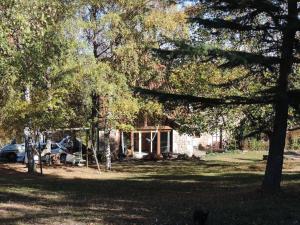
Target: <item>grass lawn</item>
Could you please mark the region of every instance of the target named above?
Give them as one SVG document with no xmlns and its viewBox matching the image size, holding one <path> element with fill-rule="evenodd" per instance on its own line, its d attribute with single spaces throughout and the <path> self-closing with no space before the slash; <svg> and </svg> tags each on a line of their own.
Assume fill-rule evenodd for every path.
<svg viewBox="0 0 300 225">
<path fill-rule="evenodd" d="M 45 176 L 30 176 L 25 173 L 24 165 L 16 164 L 0 164 L 0 224 L 49 224 L 53 225 L 64 224 L 72 225 L 89 224 L 168 224 L 172 225 L 181 224 L 192 224 L 192 211 L 198 204 L 210 211 L 208 225 L 300 225 L 300 161 L 285 161 L 282 193 L 275 195 L 263 195 L 259 190 L 265 166 L 265 162 L 261 160 L 264 152 L 211 154 L 206 156 L 204 161 L 188 161 L 130 162 L 114 163 L 112 172 L 99 174 L 93 169 L 65 167 L 53 168 L 45 168 Z"/>
</svg>

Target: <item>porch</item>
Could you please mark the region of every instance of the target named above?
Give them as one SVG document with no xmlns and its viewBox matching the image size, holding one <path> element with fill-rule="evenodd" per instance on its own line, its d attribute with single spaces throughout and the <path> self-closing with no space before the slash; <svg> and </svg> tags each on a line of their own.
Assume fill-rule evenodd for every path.
<svg viewBox="0 0 300 225">
<path fill-rule="evenodd" d="M 127 155 L 131 155 L 136 158 L 142 158 L 149 154 L 153 154 L 159 157 L 164 153 L 172 152 L 172 128 L 168 126 L 160 126 L 156 127 L 147 127 L 139 128 L 130 132 L 121 132 L 121 145 L 122 153 Z"/>
</svg>

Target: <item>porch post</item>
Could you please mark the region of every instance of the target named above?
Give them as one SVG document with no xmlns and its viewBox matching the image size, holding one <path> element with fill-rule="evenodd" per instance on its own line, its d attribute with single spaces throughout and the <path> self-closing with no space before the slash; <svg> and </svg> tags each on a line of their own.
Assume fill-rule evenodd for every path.
<svg viewBox="0 0 300 225">
<path fill-rule="evenodd" d="M 170 131 L 168 131 L 167 134 L 167 151 L 169 154 L 170 150 Z"/>
<path fill-rule="evenodd" d="M 125 149 L 124 142 L 124 133 L 122 130 L 121 135 L 121 142 L 122 150 L 122 154 L 126 153 L 125 152 L 124 149 L 125 151 L 124 147 Z"/>
<path fill-rule="evenodd" d="M 150 151 L 152 154 L 153 150 L 153 133 L 151 130 L 150 135 L 151 133 L 150 140 Z"/>
<path fill-rule="evenodd" d="M 141 157 L 142 153 L 142 134 L 143 133 L 139 132 L 139 154 Z"/>
<path fill-rule="evenodd" d="M 159 130 L 157 133 L 157 156 L 159 157 L 161 154 L 161 133 Z"/>
</svg>

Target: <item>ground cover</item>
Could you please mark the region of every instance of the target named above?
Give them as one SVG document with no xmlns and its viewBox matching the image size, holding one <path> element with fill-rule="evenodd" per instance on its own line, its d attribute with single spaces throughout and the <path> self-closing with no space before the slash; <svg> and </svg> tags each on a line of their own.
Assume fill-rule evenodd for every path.
<svg viewBox="0 0 300 225">
<path fill-rule="evenodd" d="M 192 211 L 198 204 L 210 211 L 208 225 L 282 225 L 300 224 L 300 163 L 296 160 L 285 161 L 282 193 L 275 195 L 265 195 L 259 190 L 266 162 L 261 159 L 265 152 L 233 152 L 221 154 L 208 154 L 203 161 L 168 161 L 148 162 L 138 161 L 113 163 L 113 172 L 98 174 L 95 168 L 61 167 L 44 169 L 45 176 L 30 176 L 26 174 L 26 168 L 21 164 L 0 164 L 0 224 L 73 224 L 171 224 L 192 224 Z"/>
</svg>

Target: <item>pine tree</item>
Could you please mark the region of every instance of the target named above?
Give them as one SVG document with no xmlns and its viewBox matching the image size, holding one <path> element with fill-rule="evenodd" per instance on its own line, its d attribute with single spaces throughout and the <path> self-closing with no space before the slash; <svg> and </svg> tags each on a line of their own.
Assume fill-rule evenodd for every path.
<svg viewBox="0 0 300 225">
<path fill-rule="evenodd" d="M 288 118 L 288 111 L 290 106 L 299 107 L 299 90 L 293 89 L 292 80 L 295 75 L 295 69 L 300 60 L 299 56 L 300 42 L 299 0 L 293 0 L 278 1 L 274 0 L 245 0 L 241 1 L 227 0 L 200 0 L 198 1 L 188 1 L 195 3 L 189 8 L 190 20 L 193 26 L 193 30 L 201 34 L 189 41 L 177 41 L 173 42 L 172 48 L 159 50 L 160 55 L 169 59 L 180 58 L 194 60 L 199 63 L 210 61 L 217 63 L 221 62 L 220 67 L 228 69 L 242 67 L 250 71 L 245 78 L 252 76 L 264 85 L 259 92 L 253 93 L 251 97 L 241 95 L 214 99 L 204 98 L 198 98 L 194 96 L 168 95 L 139 90 L 137 91 L 158 96 L 163 101 L 168 101 L 180 98 L 183 103 L 194 104 L 198 101 L 201 105 L 244 104 L 273 104 L 274 116 L 267 165 L 263 182 L 263 189 L 274 191 L 280 189 L 282 174 L 283 158 Z M 239 82 L 244 82 L 243 78 L 239 78 Z M 205 37 L 201 36 L 205 32 Z M 266 73 L 271 75 L 266 77 Z"/>
</svg>

